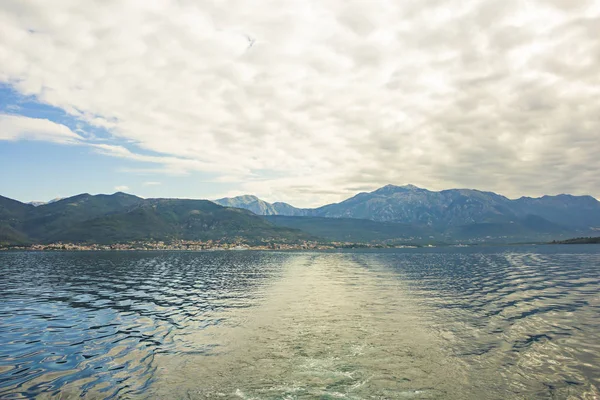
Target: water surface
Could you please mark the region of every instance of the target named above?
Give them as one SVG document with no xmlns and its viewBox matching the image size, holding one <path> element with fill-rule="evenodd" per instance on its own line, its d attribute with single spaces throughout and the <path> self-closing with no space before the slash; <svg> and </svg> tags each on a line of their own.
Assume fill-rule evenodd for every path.
<svg viewBox="0 0 600 400">
<path fill-rule="evenodd" d="M 421 249 L 385 251 L 325 252 L 278 252 L 0 253 L 0 398 L 85 398 L 364 399 L 495 399 L 600 398 L 600 245 Z"/>
</svg>

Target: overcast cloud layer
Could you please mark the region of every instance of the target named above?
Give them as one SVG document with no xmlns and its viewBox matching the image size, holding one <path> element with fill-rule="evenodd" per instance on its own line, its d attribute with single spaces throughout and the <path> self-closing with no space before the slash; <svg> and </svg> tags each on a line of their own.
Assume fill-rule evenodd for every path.
<svg viewBox="0 0 600 400">
<path fill-rule="evenodd" d="M 16 140 L 24 138 L 90 146 L 108 155 L 154 163 L 158 174 L 212 172 L 222 181 L 240 182 L 238 193 L 250 193 L 299 205 L 318 205 L 390 183 L 411 183 L 433 189 L 469 187 L 495 191 L 512 197 L 564 192 L 600 195 L 600 0 L 494 0 L 350 1 L 346 0 L 226 1 L 157 1 L 3 0 L 0 5 L 0 80 L 21 93 L 60 108 L 91 125 L 107 129 L 116 139 L 126 139 L 131 147 L 96 141 L 60 125 L 8 115 L 0 116 L 0 139 Z M 151 181 L 169 179 L 160 175 Z"/>
</svg>

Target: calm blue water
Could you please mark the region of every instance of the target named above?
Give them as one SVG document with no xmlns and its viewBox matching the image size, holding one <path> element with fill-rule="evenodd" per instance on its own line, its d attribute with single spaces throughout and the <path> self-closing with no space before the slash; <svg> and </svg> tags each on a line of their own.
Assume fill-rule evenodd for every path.
<svg viewBox="0 0 600 400">
<path fill-rule="evenodd" d="M 419 249 L 341 252 L 228 252 L 50 253 L 0 252 L 0 398 L 85 398 L 380 399 L 410 398 L 443 399 L 533 399 L 600 398 L 600 245 Z"/>
</svg>

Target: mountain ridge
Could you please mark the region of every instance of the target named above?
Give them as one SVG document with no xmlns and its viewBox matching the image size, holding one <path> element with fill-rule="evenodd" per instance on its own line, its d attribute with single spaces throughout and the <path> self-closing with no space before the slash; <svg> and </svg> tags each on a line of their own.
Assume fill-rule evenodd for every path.
<svg viewBox="0 0 600 400">
<path fill-rule="evenodd" d="M 447 189 L 439 191 L 432 191 L 412 185 L 395 186 L 390 184 L 370 192 L 361 192 L 343 201 L 314 208 L 298 208 L 285 203 L 286 207 L 277 209 L 271 207 L 269 214 L 261 214 L 260 210 L 253 210 L 260 215 L 306 216 L 336 218 L 356 218 L 384 222 L 406 223 L 436 227 L 442 229 L 475 223 L 508 223 L 533 215 L 541 217 L 553 223 L 577 229 L 587 229 L 600 227 L 600 202 L 590 195 L 576 196 L 567 194 L 547 195 L 535 198 L 525 196 L 514 199 L 492 192 L 472 189 Z M 235 207 L 246 208 L 242 196 L 238 196 Z M 262 201 L 268 207 L 276 203 L 267 203 L 254 196 L 256 200 Z M 227 202 L 226 198 L 218 200 L 223 204 Z"/>
<path fill-rule="evenodd" d="M 498 242 L 548 240 L 588 235 L 600 228 L 600 202 L 590 196 L 556 195 L 536 198 L 524 197 L 512 200 L 496 193 L 469 189 L 448 189 L 437 192 L 411 185 L 398 186 L 387 185 L 371 192 L 361 192 L 343 201 L 311 209 L 295 207 L 283 202 L 268 203 L 253 195 L 219 199 L 215 201 L 184 199 L 146 199 L 121 192 L 109 195 L 84 193 L 41 205 L 35 206 L 0 196 L 0 243 L 50 242 L 55 241 L 113 242 L 141 240 L 169 240 L 184 239 L 211 240 L 241 238 L 245 240 L 304 240 L 321 239 L 339 241 L 391 242 L 436 240 L 440 242 L 473 241 L 494 241 Z"/>
<path fill-rule="evenodd" d="M 134 241 L 213 240 L 233 242 L 240 240 L 251 243 L 259 243 L 266 241 L 290 242 L 308 240 L 314 240 L 315 238 L 298 230 L 274 225 L 251 212 L 243 209 L 223 207 L 207 200 L 169 199 L 146 199 L 120 192 L 109 195 L 92 195 L 84 193 L 40 206 L 33 206 L 0 196 L 0 243 L 9 245 L 35 243 L 67 242 L 76 243 L 117 243 Z"/>
<path fill-rule="evenodd" d="M 292 214 L 296 216 L 301 216 L 305 215 L 304 210 L 290 205 L 289 203 L 279 202 L 270 203 L 260 199 L 253 195 L 242 195 L 233 197 L 213 200 L 213 202 L 222 206 L 240 208 L 246 209 L 253 212 L 258 215 L 283 215 Z"/>
</svg>

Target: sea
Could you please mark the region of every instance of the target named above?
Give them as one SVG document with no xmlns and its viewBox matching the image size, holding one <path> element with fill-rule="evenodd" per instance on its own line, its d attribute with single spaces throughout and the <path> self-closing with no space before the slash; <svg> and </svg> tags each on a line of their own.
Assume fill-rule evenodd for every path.
<svg viewBox="0 0 600 400">
<path fill-rule="evenodd" d="M 90 252 L 0 252 L 0 399 L 70 399 L 577 399 L 600 399 L 600 245 L 522 245 L 338 251 Z"/>
</svg>

